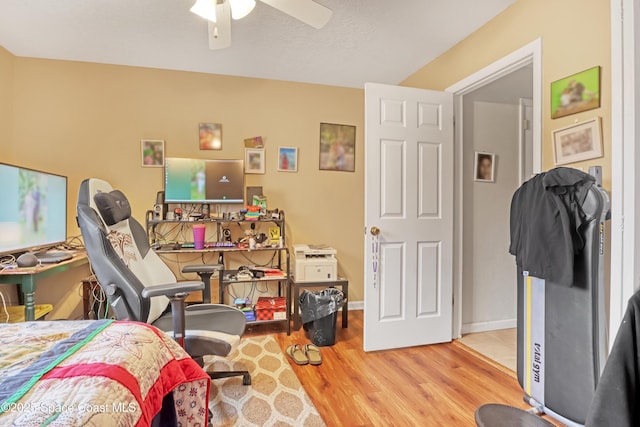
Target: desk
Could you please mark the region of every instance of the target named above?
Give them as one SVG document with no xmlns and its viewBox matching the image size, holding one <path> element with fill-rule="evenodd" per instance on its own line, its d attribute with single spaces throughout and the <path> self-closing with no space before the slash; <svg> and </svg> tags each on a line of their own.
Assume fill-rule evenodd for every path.
<svg viewBox="0 0 640 427">
<path fill-rule="evenodd" d="M 20 291 L 24 297 L 25 313 L 25 321 L 31 321 L 35 320 L 35 292 L 37 287 L 37 283 L 40 279 L 78 267 L 88 263 L 88 258 L 84 252 L 74 254 L 72 259 L 58 263 L 48 264 L 44 264 L 40 266 L 25 268 L 7 269 L 0 272 L 0 284 L 16 284 L 20 286 Z"/>
<path fill-rule="evenodd" d="M 295 278 L 291 281 L 291 285 L 293 288 L 293 326 L 294 330 L 298 330 L 301 325 L 301 317 L 299 311 L 299 300 L 300 288 L 305 288 L 326 287 L 333 288 L 339 285 L 344 295 L 344 304 L 342 307 L 342 328 L 348 328 L 348 280 L 341 278 L 335 280 L 314 282 L 296 282 Z"/>
</svg>

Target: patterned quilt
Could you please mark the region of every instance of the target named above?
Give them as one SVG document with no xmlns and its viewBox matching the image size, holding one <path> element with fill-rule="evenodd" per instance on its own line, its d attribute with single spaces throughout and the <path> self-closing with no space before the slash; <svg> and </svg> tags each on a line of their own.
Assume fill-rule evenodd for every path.
<svg viewBox="0 0 640 427">
<path fill-rule="evenodd" d="M 164 397 L 171 392 L 179 426 L 207 426 L 207 406 L 210 382 L 208 376 L 171 337 L 144 323 L 105 320 L 101 321 L 42 321 L 0 325 L 0 426 L 147 426 L 161 409 Z"/>
</svg>

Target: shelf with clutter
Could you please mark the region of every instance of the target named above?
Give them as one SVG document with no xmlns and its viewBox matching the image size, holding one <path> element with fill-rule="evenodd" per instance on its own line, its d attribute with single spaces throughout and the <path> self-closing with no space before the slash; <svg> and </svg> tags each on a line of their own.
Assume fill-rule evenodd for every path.
<svg viewBox="0 0 640 427">
<path fill-rule="evenodd" d="M 235 301 L 249 301 L 250 310 L 246 306 L 240 307 L 247 317 L 248 325 L 279 322 L 286 324 L 287 332 L 291 332 L 289 318 L 291 304 L 290 297 L 290 262 L 289 251 L 285 243 L 285 213 L 278 209 L 266 209 L 266 198 L 260 194 L 256 204 L 220 213 L 211 213 L 208 204 L 178 204 L 165 209 L 164 213 L 174 213 L 167 218 L 154 218 L 154 210 L 147 213 L 146 230 L 151 246 L 170 265 L 173 261 L 178 271 L 183 257 L 201 257 L 202 262 L 223 264 L 224 268 L 210 285 L 208 298 L 214 301 L 216 292 L 218 302 L 236 306 Z M 259 302 L 264 303 L 264 297 L 279 304 L 273 315 L 264 314 L 264 308 L 260 308 Z M 204 300 L 203 296 L 187 300 L 192 303 Z"/>
</svg>

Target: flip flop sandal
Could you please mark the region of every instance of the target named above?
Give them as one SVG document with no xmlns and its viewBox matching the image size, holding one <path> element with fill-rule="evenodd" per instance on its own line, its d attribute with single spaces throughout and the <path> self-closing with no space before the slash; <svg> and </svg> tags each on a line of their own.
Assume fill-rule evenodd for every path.
<svg viewBox="0 0 640 427">
<path fill-rule="evenodd" d="M 294 344 L 287 347 L 286 350 L 287 355 L 298 365 L 305 365 L 309 363 L 309 358 L 306 356 L 302 346 L 299 344 Z"/>
<path fill-rule="evenodd" d="M 313 365 L 320 365 L 322 362 L 322 358 L 321 353 L 319 348 L 314 345 L 310 344 L 308 344 L 304 346 L 304 352 L 308 359 L 310 364 Z"/>
</svg>

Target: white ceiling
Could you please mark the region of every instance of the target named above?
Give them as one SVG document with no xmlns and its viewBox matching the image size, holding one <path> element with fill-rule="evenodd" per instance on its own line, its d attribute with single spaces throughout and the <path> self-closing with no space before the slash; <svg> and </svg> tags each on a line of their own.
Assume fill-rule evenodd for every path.
<svg viewBox="0 0 640 427">
<path fill-rule="evenodd" d="M 214 51 L 208 49 L 206 21 L 188 11 L 196 0 L 0 0 L 0 45 L 18 56 L 104 63 L 201 72 L 362 88 L 366 81 L 397 84 L 476 30 L 517 0 L 316 0 L 333 10 L 333 17 L 323 29 L 316 30 L 259 1 L 253 12 L 241 21 L 232 21 L 232 45 L 229 49 Z"/>
</svg>

